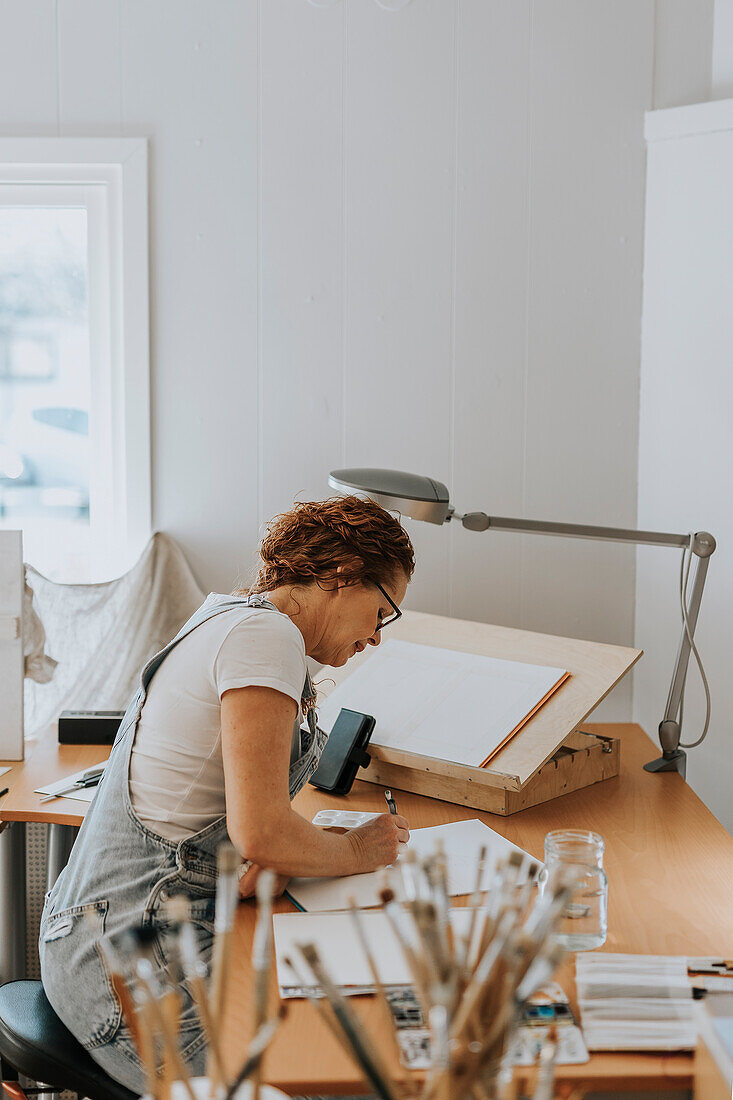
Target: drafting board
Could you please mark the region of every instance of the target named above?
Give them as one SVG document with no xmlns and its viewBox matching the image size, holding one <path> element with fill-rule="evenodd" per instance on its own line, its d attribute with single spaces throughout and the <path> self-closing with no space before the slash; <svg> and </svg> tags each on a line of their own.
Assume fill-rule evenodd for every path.
<svg viewBox="0 0 733 1100">
<path fill-rule="evenodd" d="M 380 746 L 377 726 L 370 751 L 373 759 L 416 769 L 429 770 L 473 782 L 477 771 L 483 771 L 486 781 L 517 791 L 532 778 L 640 657 L 642 650 L 541 634 L 510 628 L 408 611 L 390 628 L 392 638 L 503 659 L 567 669 L 571 677 L 542 707 L 484 769 L 437 762 L 432 759 Z M 324 668 L 314 676 L 319 694 L 326 696 L 365 660 L 369 660 L 373 649 L 369 647 L 340 669 Z"/>
<path fill-rule="evenodd" d="M 553 693 L 563 685 L 569 674 L 563 669 L 505 660 L 387 637 L 376 651 L 331 693 L 319 709 L 319 725 L 329 734 L 343 706 L 363 714 L 378 710 L 379 726 L 372 740 L 381 747 L 474 767 L 484 767 L 511 740 Z"/>
</svg>

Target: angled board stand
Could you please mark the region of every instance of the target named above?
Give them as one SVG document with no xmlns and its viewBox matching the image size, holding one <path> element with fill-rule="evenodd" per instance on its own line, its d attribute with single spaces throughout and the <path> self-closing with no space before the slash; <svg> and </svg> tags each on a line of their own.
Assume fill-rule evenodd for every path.
<svg viewBox="0 0 733 1100">
<path fill-rule="evenodd" d="M 368 768 L 358 774 L 359 779 L 505 815 L 619 774 L 620 748 L 618 740 L 580 731 L 581 724 L 641 656 L 641 650 L 549 635 L 407 611 L 394 627 L 393 638 L 501 659 L 568 669 L 571 677 L 539 710 L 485 768 L 470 767 L 379 745 L 378 700 L 373 704 L 377 725 L 369 750 L 372 759 Z M 328 669 L 317 677 L 319 691 L 328 694 L 370 656 L 368 649 L 342 669 Z"/>
</svg>

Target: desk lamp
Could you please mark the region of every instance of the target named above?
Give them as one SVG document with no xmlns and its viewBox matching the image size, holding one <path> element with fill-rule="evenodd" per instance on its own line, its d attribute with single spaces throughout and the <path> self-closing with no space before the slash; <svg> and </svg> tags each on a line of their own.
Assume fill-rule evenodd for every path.
<svg viewBox="0 0 733 1100">
<path fill-rule="evenodd" d="M 369 498 L 388 510 L 397 511 L 411 518 L 440 525 L 458 519 L 470 531 L 498 530 L 617 542 L 683 548 L 683 556 L 680 580 L 680 593 L 683 628 L 664 715 L 658 730 L 662 756 L 644 765 L 646 771 L 678 771 L 684 778 L 686 770 L 686 753 L 682 750 L 700 744 L 707 732 L 710 714 L 710 696 L 706 678 L 693 637 L 698 616 L 709 559 L 716 547 L 716 540 L 706 531 L 686 534 L 663 533 L 597 526 L 489 516 L 482 512 L 459 513 L 451 506 L 449 491 L 443 483 L 429 477 L 385 469 L 356 468 L 331 471 L 328 484 L 338 492 Z M 703 734 L 696 742 L 684 746 L 680 743 L 685 681 L 691 650 L 699 666 L 706 695 L 707 711 Z M 697 560 L 688 602 L 687 583 L 693 554 Z"/>
</svg>

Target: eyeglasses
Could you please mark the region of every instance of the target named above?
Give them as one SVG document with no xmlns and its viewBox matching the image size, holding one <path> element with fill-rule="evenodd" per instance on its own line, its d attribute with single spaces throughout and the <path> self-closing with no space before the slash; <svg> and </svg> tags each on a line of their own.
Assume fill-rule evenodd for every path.
<svg viewBox="0 0 733 1100">
<path fill-rule="evenodd" d="M 402 616 L 402 612 L 393 601 L 385 590 L 377 582 L 373 582 L 393 610 L 394 614 L 378 623 L 375 629 L 375 633 L 379 632 L 387 625 L 394 622 Z"/>
</svg>

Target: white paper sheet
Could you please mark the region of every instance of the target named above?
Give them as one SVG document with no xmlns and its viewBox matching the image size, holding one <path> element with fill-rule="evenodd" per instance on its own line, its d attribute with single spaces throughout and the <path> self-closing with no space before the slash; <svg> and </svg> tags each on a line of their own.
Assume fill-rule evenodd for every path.
<svg viewBox="0 0 733 1100">
<path fill-rule="evenodd" d="M 526 857 L 528 861 L 533 858 L 476 818 L 431 827 L 412 830 L 408 847 L 422 859 L 434 853 L 436 841 L 441 840 L 445 852 L 448 871 L 448 888 L 451 896 L 466 895 L 474 889 L 479 852 L 482 846 L 486 847 L 488 865 L 514 851 Z M 348 908 L 348 897 L 353 896 L 359 909 L 379 905 L 379 893 L 383 887 L 383 875 L 378 872 L 334 878 L 295 878 L 290 880 L 287 891 L 294 901 L 308 911 L 328 911 Z"/>
<path fill-rule="evenodd" d="M 350 912 L 298 913 L 276 914 L 273 918 L 273 925 L 278 981 L 282 997 L 302 996 L 302 988 L 296 974 L 285 964 L 285 957 L 294 960 L 299 973 L 313 979 L 297 950 L 296 944 L 314 943 L 333 981 L 346 993 L 353 995 L 373 991 L 374 986 L 370 970 Z M 412 979 L 401 949 L 382 909 L 366 911 L 360 914 L 365 936 L 370 947 L 380 979 L 384 985 L 409 985 Z M 471 909 L 451 909 L 449 916 L 455 932 L 459 936 L 468 934 Z M 316 983 L 309 981 L 310 988 L 316 988 Z"/>
<path fill-rule="evenodd" d="M 5 774 L 11 770 L 11 767 L 0 767 L 0 776 L 4 775 Z"/>
<path fill-rule="evenodd" d="M 319 725 L 329 733 L 342 707 L 374 715 L 376 722 L 373 743 L 477 767 L 481 765 L 524 720 L 566 674 L 565 670 L 491 658 L 391 639 L 385 643 L 333 692 L 319 709 Z"/>
<path fill-rule="evenodd" d="M 598 956 L 579 952 L 576 958 L 576 983 L 583 1030 L 589 1050 L 673 1050 L 694 1048 L 697 1034 L 696 1014 L 692 991 L 694 980 L 688 976 L 687 959 L 683 956 L 657 956 L 622 954 L 601 952 Z"/>
<path fill-rule="evenodd" d="M 104 767 L 106 761 L 101 761 L 99 764 L 90 766 L 82 770 L 52 784 L 40 787 L 35 789 L 35 793 L 44 794 L 56 794 L 82 777 L 88 771 L 93 767 Z M 96 794 L 97 786 L 76 789 L 73 793 L 68 793 L 62 796 L 85 802 L 90 803 Z"/>
</svg>

